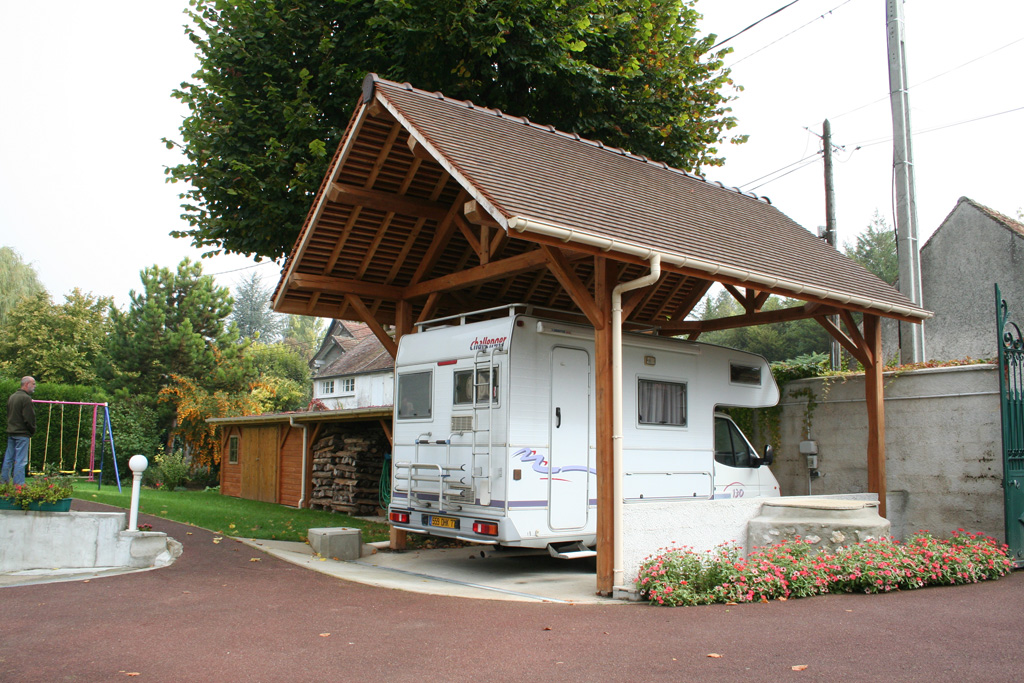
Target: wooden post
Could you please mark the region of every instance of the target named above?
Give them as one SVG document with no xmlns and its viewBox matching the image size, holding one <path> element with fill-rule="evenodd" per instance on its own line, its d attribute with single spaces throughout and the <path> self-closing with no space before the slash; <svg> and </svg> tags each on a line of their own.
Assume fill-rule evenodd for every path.
<svg viewBox="0 0 1024 683">
<path fill-rule="evenodd" d="M 864 314 L 864 340 L 870 355 L 870 363 L 865 365 L 865 393 L 868 423 L 867 464 L 869 492 L 877 493 L 879 497 L 879 515 L 886 517 L 885 424 L 883 381 L 884 357 L 882 351 L 880 317 Z"/>
<path fill-rule="evenodd" d="M 595 300 L 598 307 L 603 310 L 605 323 L 602 329 L 595 329 L 595 349 L 594 376 L 596 415 L 597 525 L 597 580 L 596 589 L 599 594 L 612 595 L 614 576 L 614 508 L 613 454 L 612 357 L 611 298 L 616 270 L 612 260 L 595 256 Z"/>
<path fill-rule="evenodd" d="M 414 328 L 412 322 L 412 308 L 410 303 L 405 300 L 401 300 L 396 303 L 395 338 L 395 345 L 397 346 L 402 336 L 412 332 Z M 407 546 L 407 533 L 405 530 L 397 529 L 392 526 L 389 533 L 390 550 L 405 550 Z M 392 453 L 394 449 L 393 440 L 392 441 Z M 389 433 L 389 440 L 391 436 Z"/>
</svg>

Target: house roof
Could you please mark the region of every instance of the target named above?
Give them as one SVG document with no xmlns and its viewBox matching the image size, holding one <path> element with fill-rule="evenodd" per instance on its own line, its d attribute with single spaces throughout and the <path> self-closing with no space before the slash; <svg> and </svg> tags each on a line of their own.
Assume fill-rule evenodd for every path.
<svg viewBox="0 0 1024 683">
<path fill-rule="evenodd" d="M 632 154 L 497 111 L 370 76 L 365 81 L 363 98 L 347 129 L 274 294 L 274 309 L 291 313 L 374 318 L 381 323 L 395 322 L 398 301 L 409 301 L 413 316 L 434 317 L 509 303 L 522 303 L 578 311 L 565 283 L 589 290 L 596 276 L 593 255 L 606 256 L 619 262 L 619 282 L 646 274 L 648 258 L 661 255 L 663 276 L 628 313 L 629 321 L 659 325 L 682 320 L 714 280 L 756 292 L 775 293 L 825 305 L 912 320 L 924 319 L 930 314 L 787 217 L 765 200 Z"/>
<path fill-rule="evenodd" d="M 394 360 L 377 338 L 371 334 L 358 341 L 354 340 L 345 340 L 354 343 L 342 356 L 320 370 L 317 374 L 318 379 L 322 378 L 366 373 L 394 369 Z"/>
<path fill-rule="evenodd" d="M 981 204 L 965 196 L 959 198 L 956 205 L 939 226 L 940 229 L 962 205 L 970 206 L 997 222 L 1009 230 L 1024 238 L 1024 223 L 1021 222 Z"/>
</svg>

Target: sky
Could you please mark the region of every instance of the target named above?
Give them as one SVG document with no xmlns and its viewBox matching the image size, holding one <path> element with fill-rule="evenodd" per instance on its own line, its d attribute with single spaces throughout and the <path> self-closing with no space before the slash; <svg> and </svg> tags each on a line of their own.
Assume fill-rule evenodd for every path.
<svg viewBox="0 0 1024 683">
<path fill-rule="evenodd" d="M 154 264 L 173 269 L 183 258 L 200 259 L 202 252 L 169 232 L 185 228 L 178 196 L 184 186 L 165 183 L 164 168 L 180 162 L 180 155 L 161 144 L 164 137 L 175 139 L 186 110 L 170 93 L 197 68 L 193 47 L 183 32 L 185 0 L 109 0 L 99 4 L 68 0 L 33 3 L 1 0 L 5 20 L 0 27 L 0 77 L 5 93 L 0 110 L 0 246 L 13 247 L 33 268 L 56 301 L 75 287 L 128 304 L 128 290 L 140 288 L 139 271 Z M 822 120 L 830 118 L 834 145 L 838 243 L 852 242 L 877 212 L 893 224 L 892 156 L 884 0 L 801 0 L 727 43 L 735 51 L 725 61 L 742 90 L 731 104 L 738 125 L 731 133 L 751 136 L 746 145 L 722 145 L 725 166 L 704 169 L 707 178 L 768 197 L 776 207 L 812 232 L 825 223 L 823 165 L 818 155 Z M 1018 85 L 1024 58 L 1024 3 L 1019 0 L 908 0 L 905 4 L 907 57 L 920 242 L 922 246 L 963 195 L 1014 218 L 1024 203 L 1024 93 Z M 729 37 L 792 0 L 699 0 L 703 32 Z M 272 286 L 281 274 L 278 266 L 236 255 L 203 259 L 204 271 L 231 289 L 255 270 Z"/>
</svg>

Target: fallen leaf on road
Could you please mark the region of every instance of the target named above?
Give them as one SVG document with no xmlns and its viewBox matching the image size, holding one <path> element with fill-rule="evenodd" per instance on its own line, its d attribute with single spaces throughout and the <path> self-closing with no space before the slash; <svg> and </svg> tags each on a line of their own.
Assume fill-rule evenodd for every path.
<svg viewBox="0 0 1024 683">
<path fill-rule="evenodd" d="M 328 632 L 326 633 L 319 633 L 320 637 L 328 637 L 332 634 Z"/>
<path fill-rule="evenodd" d="M 809 665 L 796 665 L 791 667 L 792 670 L 797 671 L 802 671 L 807 669 Z"/>
<path fill-rule="evenodd" d="M 88 579 L 85 580 L 83 580 L 83 583 L 87 583 L 91 581 Z"/>
<path fill-rule="evenodd" d="M 132 677 L 140 676 L 140 672 L 125 672 L 126 677 L 127 676 Z"/>
<path fill-rule="evenodd" d="M 723 658 L 723 655 L 716 653 L 711 653 L 707 655 L 707 657 L 712 658 Z"/>
<path fill-rule="evenodd" d="M 544 627 L 543 630 L 548 631 L 552 630 L 551 627 Z"/>
<path fill-rule="evenodd" d="M 779 596 L 778 601 L 783 602 L 787 601 L 789 599 L 785 597 L 780 597 Z"/>
<path fill-rule="evenodd" d="M 211 541 L 215 544 L 219 544 L 222 539 L 222 537 L 214 537 Z"/>
<path fill-rule="evenodd" d="M 260 562 L 261 560 L 261 558 L 255 558 L 255 557 L 250 559 L 250 562 Z"/>
<path fill-rule="evenodd" d="M 186 535 L 193 535 L 193 532 L 186 532 Z"/>
</svg>

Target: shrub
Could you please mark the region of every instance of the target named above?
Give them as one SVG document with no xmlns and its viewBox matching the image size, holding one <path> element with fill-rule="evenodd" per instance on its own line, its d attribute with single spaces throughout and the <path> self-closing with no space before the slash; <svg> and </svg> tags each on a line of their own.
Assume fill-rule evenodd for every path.
<svg viewBox="0 0 1024 683">
<path fill-rule="evenodd" d="M 721 546 L 712 551 L 699 552 L 687 547 L 669 548 L 643 560 L 636 585 L 642 596 L 654 603 L 667 606 L 768 601 L 772 599 L 806 597 L 828 593 L 860 592 L 873 593 L 912 589 L 933 585 L 951 585 L 999 578 L 1011 570 L 1012 564 L 1006 553 L 1007 547 L 980 533 L 967 533 L 961 528 L 945 541 L 921 531 L 903 544 L 887 538 L 872 540 L 842 548 L 833 553 L 816 552 L 809 542 L 798 539 L 752 550 L 746 559 L 741 559 L 739 549 L 732 545 Z"/>
<path fill-rule="evenodd" d="M 155 464 L 162 487 L 172 491 L 183 485 L 189 479 L 190 465 L 186 460 L 182 451 L 176 450 L 169 453 L 164 453 L 162 447 L 154 458 Z"/>
</svg>

